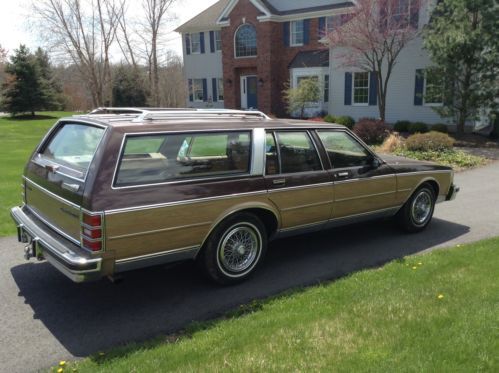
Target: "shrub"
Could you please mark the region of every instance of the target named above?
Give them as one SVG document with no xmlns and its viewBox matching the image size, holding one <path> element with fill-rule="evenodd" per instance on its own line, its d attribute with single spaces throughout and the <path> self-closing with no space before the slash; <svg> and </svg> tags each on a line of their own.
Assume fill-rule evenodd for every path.
<svg viewBox="0 0 499 373">
<path fill-rule="evenodd" d="M 355 125 L 353 129 L 354 133 L 358 136 L 365 142 L 370 145 L 380 144 L 389 136 L 390 132 L 389 128 L 383 121 L 370 118 L 361 118 Z"/>
<path fill-rule="evenodd" d="M 421 134 L 420 133 L 409 136 L 406 141 L 405 144 L 406 149 L 410 151 L 444 151 L 452 149 L 455 140 L 448 135 L 438 132 L 432 131 L 432 132 Z"/>
<path fill-rule="evenodd" d="M 448 133 L 448 128 L 446 124 L 440 123 L 439 124 L 435 124 L 431 126 L 431 131 L 434 131 L 444 133 Z"/>
<path fill-rule="evenodd" d="M 380 147 L 379 147 L 378 151 L 382 153 L 392 153 L 396 151 L 398 149 L 402 148 L 404 143 L 403 139 L 399 134 L 395 133 L 391 133 L 384 141 Z"/>
<path fill-rule="evenodd" d="M 428 126 L 426 123 L 420 122 L 414 122 L 416 123 L 411 123 L 408 128 L 408 132 L 412 134 L 417 133 L 425 133 L 429 131 Z"/>
<path fill-rule="evenodd" d="M 350 129 L 352 129 L 353 128 L 355 124 L 355 120 L 352 117 L 348 116 L 342 116 L 335 118 L 337 123 L 343 125 Z"/>
<path fill-rule="evenodd" d="M 411 124 L 411 122 L 406 120 L 400 120 L 402 121 L 397 121 L 394 125 L 394 130 L 398 132 L 407 132 L 409 131 L 409 127 Z"/>
<path fill-rule="evenodd" d="M 324 117 L 324 121 L 330 123 L 334 123 L 336 122 L 336 118 L 333 116 L 329 114 Z"/>
</svg>

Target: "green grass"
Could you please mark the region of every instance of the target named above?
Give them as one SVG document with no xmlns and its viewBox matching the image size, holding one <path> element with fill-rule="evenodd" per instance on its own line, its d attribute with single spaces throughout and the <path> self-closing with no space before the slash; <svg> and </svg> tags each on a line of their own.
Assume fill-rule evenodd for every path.
<svg viewBox="0 0 499 373">
<path fill-rule="evenodd" d="M 382 268 L 362 271 L 336 281 L 245 306 L 223 319 L 207 323 L 195 324 L 179 335 L 159 338 L 148 343 L 122 347 L 66 366 L 64 371 L 93 372 L 167 372 L 227 371 L 248 372 L 253 371 L 396 372 L 499 372 L 499 237 L 476 243 L 407 258 L 389 263 Z"/>
<path fill-rule="evenodd" d="M 15 227 L 9 215 L 10 207 L 21 204 L 21 177 L 23 173 L 24 167 L 31 153 L 50 127 L 56 122 L 59 117 L 70 115 L 73 113 L 55 112 L 44 112 L 43 115 L 39 115 L 35 119 L 28 117 L 0 117 L 0 160 L 1 164 L 0 181 L 0 236 L 12 235 L 15 234 Z"/>
<path fill-rule="evenodd" d="M 430 161 L 449 166 L 457 170 L 466 169 L 476 167 L 483 165 L 487 162 L 486 158 L 469 154 L 462 151 L 454 149 L 443 151 L 411 151 L 404 149 L 400 149 L 394 152 L 397 155 L 419 160 Z"/>
</svg>

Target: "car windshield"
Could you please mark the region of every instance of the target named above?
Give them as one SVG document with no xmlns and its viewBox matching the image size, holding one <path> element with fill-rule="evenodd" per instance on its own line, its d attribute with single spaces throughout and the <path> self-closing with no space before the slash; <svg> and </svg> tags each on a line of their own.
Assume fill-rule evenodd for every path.
<svg viewBox="0 0 499 373">
<path fill-rule="evenodd" d="M 64 166 L 72 168 L 86 174 L 86 172 L 104 132 L 103 128 L 93 126 L 84 124 L 63 124 L 57 131 L 50 141 L 45 147 L 40 154 L 44 159 L 53 161 Z"/>
</svg>

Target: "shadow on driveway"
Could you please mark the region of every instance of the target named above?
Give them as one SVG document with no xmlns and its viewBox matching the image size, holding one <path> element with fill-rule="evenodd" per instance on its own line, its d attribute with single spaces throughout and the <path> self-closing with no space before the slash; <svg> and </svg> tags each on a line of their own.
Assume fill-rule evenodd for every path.
<svg viewBox="0 0 499 373">
<path fill-rule="evenodd" d="M 280 240 L 271 243 L 265 262 L 253 278 L 246 282 L 232 287 L 219 287 L 208 282 L 192 262 L 186 262 L 168 268 L 158 267 L 128 273 L 121 284 L 113 284 L 106 280 L 94 283 L 78 284 L 73 283 L 46 263 L 29 263 L 13 267 L 11 272 L 20 290 L 20 295 L 33 308 L 36 318 L 40 320 L 66 349 L 75 356 L 81 357 L 127 342 L 138 341 L 179 330 L 193 321 L 200 321 L 216 317 L 256 298 L 264 298 L 294 288 L 334 279 L 367 268 L 379 266 L 389 261 L 436 247 L 469 231 L 468 227 L 435 218 L 429 228 L 420 234 L 408 235 L 400 232 L 391 221 L 378 221 L 315 234 Z"/>
</svg>

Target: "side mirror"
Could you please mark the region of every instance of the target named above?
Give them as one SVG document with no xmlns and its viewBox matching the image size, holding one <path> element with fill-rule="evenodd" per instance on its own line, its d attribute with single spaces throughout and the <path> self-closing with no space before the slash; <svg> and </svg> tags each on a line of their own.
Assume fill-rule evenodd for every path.
<svg viewBox="0 0 499 373">
<path fill-rule="evenodd" d="M 372 168 L 376 169 L 379 168 L 382 164 L 382 163 L 377 157 L 373 157 L 371 160 L 371 164 Z"/>
</svg>

